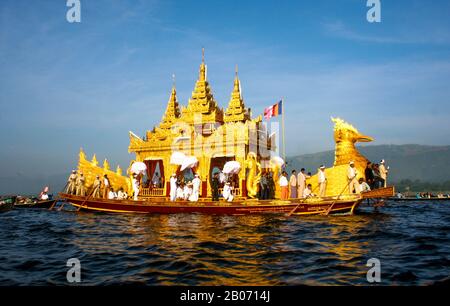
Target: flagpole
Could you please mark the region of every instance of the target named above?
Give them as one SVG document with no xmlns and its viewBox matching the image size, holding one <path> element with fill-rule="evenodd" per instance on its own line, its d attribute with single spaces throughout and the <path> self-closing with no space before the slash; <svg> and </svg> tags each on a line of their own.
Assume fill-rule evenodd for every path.
<svg viewBox="0 0 450 306">
<path fill-rule="evenodd" d="M 283 158 L 285 161 L 286 162 L 285 142 L 285 122 L 284 118 L 285 110 L 284 100 L 282 97 L 281 101 L 282 107 L 282 142 Z"/>
</svg>

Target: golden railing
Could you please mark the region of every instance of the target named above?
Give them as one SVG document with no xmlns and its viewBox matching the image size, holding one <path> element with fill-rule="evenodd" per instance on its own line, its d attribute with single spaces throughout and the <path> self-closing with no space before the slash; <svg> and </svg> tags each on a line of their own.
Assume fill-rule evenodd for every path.
<svg viewBox="0 0 450 306">
<path fill-rule="evenodd" d="M 232 190 L 232 194 L 235 196 L 240 196 L 242 195 L 241 190 L 240 188 L 233 188 Z M 223 192 L 223 188 L 219 188 L 219 194 L 222 194 Z"/>
<path fill-rule="evenodd" d="M 139 197 L 163 197 L 166 195 L 165 190 L 165 188 L 141 188 L 139 192 Z"/>
</svg>

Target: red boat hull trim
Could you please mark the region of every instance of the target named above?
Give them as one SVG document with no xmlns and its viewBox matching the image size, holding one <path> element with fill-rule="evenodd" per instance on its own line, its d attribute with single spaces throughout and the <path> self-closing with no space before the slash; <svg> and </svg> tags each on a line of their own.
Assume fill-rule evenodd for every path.
<svg viewBox="0 0 450 306">
<path fill-rule="evenodd" d="M 328 198 L 321 200 L 307 201 L 303 202 L 301 199 L 281 200 L 255 200 L 251 199 L 239 200 L 230 203 L 221 201 L 215 202 L 205 200 L 198 202 L 179 201 L 171 202 L 164 198 L 158 198 L 134 201 L 135 200 L 116 200 L 100 199 L 64 194 L 60 194 L 60 198 L 65 201 L 82 210 L 121 213 L 141 213 L 164 214 L 189 213 L 216 214 L 232 215 L 261 214 L 267 213 L 274 214 L 284 214 L 292 212 L 297 215 L 310 215 L 323 214 L 332 206 L 329 214 L 340 213 L 353 213 L 362 201 L 361 197 L 354 196 L 348 199 L 337 200 L 333 198 Z"/>
</svg>

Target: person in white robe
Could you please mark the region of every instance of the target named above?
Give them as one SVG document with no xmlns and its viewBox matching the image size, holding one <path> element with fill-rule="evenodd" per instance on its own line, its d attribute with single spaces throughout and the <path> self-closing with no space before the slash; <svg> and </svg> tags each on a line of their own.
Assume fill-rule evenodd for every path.
<svg viewBox="0 0 450 306">
<path fill-rule="evenodd" d="M 232 202 L 234 198 L 233 193 L 232 195 L 233 186 L 232 188 L 230 182 L 227 182 L 224 187 L 223 190 L 222 194 L 225 201 Z"/>
<path fill-rule="evenodd" d="M 321 165 L 318 172 L 319 193 L 320 198 L 321 197 L 323 197 L 326 195 L 326 191 L 327 179 L 325 173 L 325 166 L 323 165 Z"/>
<path fill-rule="evenodd" d="M 120 188 L 118 192 L 117 193 L 117 199 L 121 200 L 126 199 L 125 196 L 125 192 L 124 194 L 123 188 Z"/>
<path fill-rule="evenodd" d="M 117 195 L 114 191 L 113 188 L 110 188 L 108 195 L 108 199 L 117 199 Z"/>
<path fill-rule="evenodd" d="M 132 184 L 133 190 L 133 200 L 138 200 L 139 190 L 140 192 L 140 187 L 139 176 L 137 174 L 133 174 Z"/>
<path fill-rule="evenodd" d="M 305 170 L 306 169 L 302 168 L 297 177 L 297 187 L 298 189 L 297 194 L 299 198 L 302 198 L 303 196 L 303 191 L 305 190 L 306 184 L 306 179 Z"/>
<path fill-rule="evenodd" d="M 360 178 L 358 182 L 359 183 L 359 187 L 360 193 L 366 192 L 371 190 L 370 186 L 365 182 L 363 178 Z"/>
<path fill-rule="evenodd" d="M 192 193 L 192 182 L 188 182 L 184 187 L 184 200 L 188 200 L 190 197 Z"/>
<path fill-rule="evenodd" d="M 195 174 L 195 176 L 193 180 L 192 181 L 192 193 L 189 198 L 190 201 L 194 202 L 198 201 L 199 197 L 201 181 L 198 174 Z"/>
<path fill-rule="evenodd" d="M 172 201 L 172 202 L 176 200 L 177 182 L 176 174 L 174 173 L 173 173 L 170 179 L 170 201 Z"/>
<path fill-rule="evenodd" d="M 357 177 L 358 173 L 356 169 L 355 165 L 353 161 L 351 161 L 348 168 L 347 175 L 349 192 L 350 194 L 354 193 L 358 194 L 360 193 L 360 189 L 359 185 L 357 181 Z"/>
<path fill-rule="evenodd" d="M 379 170 L 380 176 L 383 180 L 384 187 L 387 187 L 387 180 L 388 170 L 390 168 L 385 166 L 385 161 L 384 159 L 380 161 Z"/>
<path fill-rule="evenodd" d="M 312 185 L 310 184 L 309 183 L 303 191 L 303 198 L 306 198 L 315 197 L 315 194 L 312 193 Z"/>
<path fill-rule="evenodd" d="M 176 199 L 179 200 L 184 200 L 184 187 L 182 183 L 177 187 L 176 192 Z"/>
</svg>

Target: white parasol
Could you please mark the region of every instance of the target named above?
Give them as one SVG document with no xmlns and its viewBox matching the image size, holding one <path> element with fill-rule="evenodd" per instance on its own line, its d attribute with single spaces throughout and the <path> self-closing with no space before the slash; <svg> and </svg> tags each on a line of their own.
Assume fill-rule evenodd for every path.
<svg viewBox="0 0 450 306">
<path fill-rule="evenodd" d="M 188 168 L 191 168 L 195 167 L 198 163 L 198 159 L 194 156 L 189 156 L 184 159 L 181 165 L 181 166 L 180 170 L 183 171 Z"/>
<path fill-rule="evenodd" d="M 147 169 L 147 166 L 142 162 L 134 162 L 131 167 L 131 172 L 137 174 L 144 174 Z"/>
<path fill-rule="evenodd" d="M 273 156 L 271 159 L 271 162 L 279 166 L 283 166 L 285 163 L 285 162 L 281 157 L 277 156 Z"/>
<path fill-rule="evenodd" d="M 229 161 L 226 163 L 225 164 L 222 172 L 225 174 L 237 174 L 241 170 L 241 166 L 239 162 L 235 161 Z"/>
<path fill-rule="evenodd" d="M 184 153 L 176 151 L 177 152 L 173 152 L 170 159 L 170 164 L 177 165 L 182 165 L 183 161 L 186 159 L 186 155 Z"/>
</svg>

